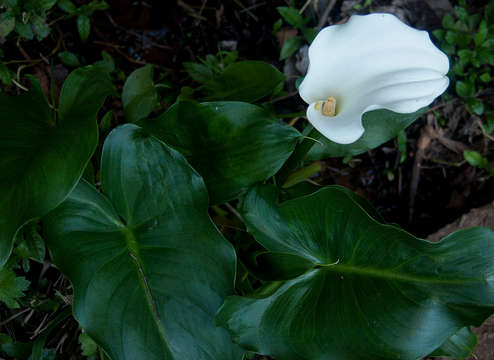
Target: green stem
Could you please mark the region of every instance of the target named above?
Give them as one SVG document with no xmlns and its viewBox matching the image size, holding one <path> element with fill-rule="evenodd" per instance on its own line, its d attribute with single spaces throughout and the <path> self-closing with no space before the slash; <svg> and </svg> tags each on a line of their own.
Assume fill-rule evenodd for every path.
<svg viewBox="0 0 494 360">
<path fill-rule="evenodd" d="M 278 172 L 276 177 L 279 184 L 284 184 L 291 173 L 303 165 L 306 155 L 322 136 L 314 127 L 310 132 L 305 138 L 304 140 L 297 145 L 294 151 L 282 167 Z"/>
<path fill-rule="evenodd" d="M 72 314 L 72 306 L 68 306 L 60 312 L 56 317 L 38 336 L 34 341 L 32 349 L 31 358 L 34 360 L 40 360 L 42 357 L 42 351 L 48 337 L 51 332 L 56 328 Z"/>
<path fill-rule="evenodd" d="M 316 161 L 306 166 L 302 167 L 290 174 L 285 182 L 282 186 L 282 188 L 288 188 L 295 185 L 316 174 L 322 171 L 323 165 L 320 161 Z"/>
</svg>

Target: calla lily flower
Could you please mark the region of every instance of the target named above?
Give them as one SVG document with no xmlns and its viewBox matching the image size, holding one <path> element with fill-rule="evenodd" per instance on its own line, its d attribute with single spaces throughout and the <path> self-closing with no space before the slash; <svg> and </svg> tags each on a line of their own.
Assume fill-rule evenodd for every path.
<svg viewBox="0 0 494 360">
<path fill-rule="evenodd" d="M 353 15 L 346 24 L 330 26 L 321 30 L 309 48 L 309 67 L 307 75 L 299 88 L 300 97 L 308 103 L 307 118 L 318 131 L 334 142 L 342 144 L 353 143 L 361 137 L 365 130 L 362 124 L 362 117 L 365 112 L 380 109 L 387 109 L 397 113 L 412 113 L 430 104 L 437 97 L 445 91 L 449 84 L 449 80 L 446 75 L 449 69 L 448 57 L 433 45 L 427 32 L 414 29 L 405 24 L 392 14 L 377 13 L 363 16 Z"/>
</svg>

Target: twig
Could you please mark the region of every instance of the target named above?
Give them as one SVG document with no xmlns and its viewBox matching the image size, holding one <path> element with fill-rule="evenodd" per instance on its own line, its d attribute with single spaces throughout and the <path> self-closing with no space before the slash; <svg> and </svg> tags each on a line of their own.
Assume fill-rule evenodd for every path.
<svg viewBox="0 0 494 360">
<path fill-rule="evenodd" d="M 107 12 L 105 12 L 105 14 L 112 25 L 117 28 L 121 29 L 121 27 L 116 23 L 111 15 Z"/>
<path fill-rule="evenodd" d="M 30 310 L 31 310 L 30 308 L 26 308 L 13 315 L 5 320 L 1 322 L 0 323 L 0 327 L 4 326 L 5 325 L 11 321 L 25 313 Z"/>
<path fill-rule="evenodd" d="M 306 2 L 299 11 L 299 14 L 302 14 L 313 0 L 307 0 Z"/>
<path fill-rule="evenodd" d="M 234 2 L 244 10 L 245 10 L 250 17 L 252 17 L 257 23 L 259 20 L 257 16 L 256 16 L 242 4 L 240 0 L 234 0 Z"/>
<path fill-rule="evenodd" d="M 22 326 L 25 326 L 31 318 L 34 315 L 35 311 L 33 308 L 30 313 L 22 320 Z"/>
<path fill-rule="evenodd" d="M 434 111 L 449 104 L 451 104 L 457 101 L 458 99 L 459 98 L 455 98 L 449 101 L 443 102 L 434 106 L 429 108 L 426 112 L 427 113 Z"/>
<path fill-rule="evenodd" d="M 26 60 L 32 60 L 32 59 L 23 48 L 20 43 L 20 37 L 17 41 L 16 45 L 19 50 Z"/>
<path fill-rule="evenodd" d="M 437 139 L 441 145 L 452 151 L 457 153 L 461 153 L 468 148 L 468 146 L 458 141 L 447 138 L 444 134 L 444 129 L 440 127 L 437 123 L 436 118 L 432 114 L 428 115 L 428 123 L 425 128 L 428 134 L 431 139 Z M 432 115 L 430 119 L 429 118 Z"/>
<path fill-rule="evenodd" d="M 207 2 L 207 0 L 203 0 L 202 3 L 201 7 L 199 11 L 199 14 L 197 15 L 201 16 Z"/>
<path fill-rule="evenodd" d="M 49 23 L 48 24 L 49 27 L 51 27 L 56 23 L 61 20 L 68 19 L 75 16 L 76 15 L 71 14 L 67 14 L 62 16 L 61 16 L 55 19 Z"/>
<path fill-rule="evenodd" d="M 50 63 L 46 57 L 42 54 L 41 53 L 39 54 L 41 59 L 48 65 L 50 65 Z"/>
<path fill-rule="evenodd" d="M 485 129 L 482 124 L 480 120 L 477 120 L 477 123 L 481 130 L 483 135 L 487 138 L 492 141 L 494 141 L 494 137 L 490 136 Z"/>
<path fill-rule="evenodd" d="M 296 123 L 301 117 L 294 117 L 293 119 L 289 121 L 288 125 L 290 126 L 294 126 Z"/>
<path fill-rule="evenodd" d="M 141 65 L 147 65 L 151 63 L 149 63 L 144 61 L 134 59 L 130 57 L 122 51 L 120 49 L 121 46 L 110 43 L 95 40 L 93 43 L 114 48 L 117 53 L 118 53 L 128 61 L 132 63 L 135 63 Z M 154 65 L 155 64 L 150 64 L 152 65 Z"/>
<path fill-rule="evenodd" d="M 69 334 L 65 333 L 58 342 L 55 348 L 57 352 L 62 352 L 63 343 L 65 342 L 68 337 L 68 335 Z"/>
<path fill-rule="evenodd" d="M 30 58 L 26 60 L 14 60 L 9 62 L 5 62 L 4 64 L 19 63 L 27 63 L 27 64 L 19 66 L 17 70 L 16 79 L 17 77 L 17 83 L 13 80 L 12 80 L 16 85 L 22 89 L 27 91 L 27 89 L 22 87 L 19 83 L 20 83 L 20 75 L 22 70 L 26 68 L 34 66 L 41 62 L 45 60 L 48 61 L 47 59 L 56 54 L 60 47 L 62 40 L 62 36 L 61 33 L 58 39 L 56 47 L 50 52 L 50 54 L 45 57 L 41 54 L 40 53 L 41 57 L 40 59 L 31 59 L 27 53 L 23 56 L 26 56 Z M 23 51 L 22 47 L 20 47 L 20 51 L 22 49 Z"/>
<path fill-rule="evenodd" d="M 466 163 L 466 160 L 463 160 L 459 162 L 450 162 L 439 159 L 429 158 L 428 160 L 435 163 L 442 165 L 453 167 L 460 167 Z"/>
<path fill-rule="evenodd" d="M 12 82 L 19 88 L 25 91 L 29 91 L 29 89 L 25 87 L 15 80 L 16 79 L 11 79 Z"/>
<path fill-rule="evenodd" d="M 228 209 L 234 215 L 243 223 L 243 219 L 239 212 L 231 205 L 229 203 L 225 203 L 225 205 Z"/>
<path fill-rule="evenodd" d="M 336 3 L 336 0 L 330 0 L 330 1 L 326 7 L 321 18 L 320 19 L 317 28 L 319 30 L 323 29 L 322 28 L 326 23 L 328 19 L 329 15 L 329 14 Z"/>
<path fill-rule="evenodd" d="M 48 326 L 49 326 L 49 324 L 44 327 L 44 325 L 49 316 L 49 314 L 46 314 L 42 320 L 40 324 L 34 332 L 30 339 L 34 339 L 40 333 Z"/>
<path fill-rule="evenodd" d="M 268 4 L 265 2 L 260 2 L 262 3 L 255 4 L 240 11 L 240 13 L 248 12 L 249 11 L 255 9 L 259 7 Z"/>
<path fill-rule="evenodd" d="M 3 62 L 4 65 L 15 64 L 33 63 L 38 63 L 41 61 L 38 59 L 34 59 L 36 60 L 12 60 L 5 62 Z"/>
<path fill-rule="evenodd" d="M 199 20 L 202 20 L 207 21 L 207 19 L 199 14 L 189 5 L 183 1 L 181 0 L 180 0 L 176 3 L 190 14 L 189 15 Z"/>
</svg>

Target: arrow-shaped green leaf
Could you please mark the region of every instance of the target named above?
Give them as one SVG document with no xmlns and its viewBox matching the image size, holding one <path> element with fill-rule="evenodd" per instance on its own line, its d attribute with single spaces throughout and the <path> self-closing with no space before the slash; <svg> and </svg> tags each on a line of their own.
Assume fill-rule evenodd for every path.
<svg viewBox="0 0 494 360">
<path fill-rule="evenodd" d="M 77 183 L 96 147 L 98 134 L 96 119 L 97 112 L 113 88 L 108 74 L 100 70 L 90 67 L 78 69 L 71 73 L 65 82 L 61 92 L 58 122 L 55 121 L 38 82 L 32 79 L 30 92 L 19 96 L 7 96 L 0 93 L 0 267 L 4 264 L 10 254 L 16 232 L 24 224 L 34 218 L 43 216 L 62 202 Z"/>
<path fill-rule="evenodd" d="M 285 79 L 284 75 L 271 65 L 260 61 L 241 61 L 230 65 L 220 74 L 205 83 L 200 89 L 204 92 L 208 101 L 214 101 L 218 100 L 227 101 L 237 101 L 254 102 L 263 98 L 273 92 L 283 83 Z"/>
<path fill-rule="evenodd" d="M 191 167 L 180 154 L 135 125 L 129 124 L 111 131 L 103 147 L 101 178 L 103 195 L 83 179 L 66 201 L 49 214 L 45 221 L 47 242 L 55 263 L 67 276 L 74 286 L 74 316 L 93 339 L 115 360 L 153 359 L 168 360 L 240 360 L 243 352 L 232 344 L 229 334 L 225 330 L 214 325 L 213 318 L 225 296 L 232 294 L 235 269 L 235 254 L 233 249 L 220 234 L 208 216 L 208 196 L 202 179 Z"/>
<path fill-rule="evenodd" d="M 279 253 L 282 266 L 287 254 L 296 255 L 312 262 L 312 267 L 297 277 L 286 280 L 263 296 L 249 297 L 229 297 L 218 313 L 217 322 L 228 329 L 236 342 L 246 349 L 285 360 L 343 359 L 348 360 L 416 360 L 432 352 L 460 329 L 470 324 L 478 326 L 494 311 L 494 231 L 486 228 L 474 228 L 457 232 L 436 244 L 418 239 L 394 226 L 381 224 L 368 215 L 347 191 L 335 186 L 325 188 L 311 195 L 278 204 L 270 188 L 261 186 L 247 195 L 242 207 L 242 212 L 249 230 L 260 243 L 275 256 Z M 270 263 L 277 264 L 271 256 Z"/>
<path fill-rule="evenodd" d="M 190 101 L 182 101 L 171 107 L 168 111 L 157 118 L 140 121 L 139 125 L 145 128 L 154 135 L 182 153 L 205 180 L 212 204 L 220 203 L 231 200 L 254 184 L 264 181 L 275 174 L 291 154 L 301 134 L 294 128 L 278 122 L 271 114 L 256 105 L 240 102 L 218 102 L 198 103 Z"/>
</svg>

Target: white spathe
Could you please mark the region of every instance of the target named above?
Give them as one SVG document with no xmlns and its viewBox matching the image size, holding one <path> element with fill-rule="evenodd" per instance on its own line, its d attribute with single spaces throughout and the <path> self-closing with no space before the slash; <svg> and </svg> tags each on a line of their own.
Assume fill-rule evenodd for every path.
<svg viewBox="0 0 494 360">
<path fill-rule="evenodd" d="M 349 144 L 358 140 L 365 130 L 362 124 L 362 116 L 367 110 L 386 109 L 399 113 L 412 113 L 429 104 L 437 97 L 445 91 L 449 84 L 449 80 L 446 75 L 449 69 L 449 62 L 447 56 L 432 44 L 427 32 L 414 29 L 405 24 L 392 14 L 376 13 L 363 16 L 354 15 L 345 24 L 329 26 L 319 32 L 309 49 L 309 59 L 310 63 L 307 75 L 299 88 L 300 97 L 309 104 L 307 111 L 307 118 L 317 130 L 330 140 L 342 144 Z M 314 107 L 319 100 L 323 102 L 332 96 L 336 99 L 336 116 L 326 116 L 322 114 L 320 106 Z"/>
</svg>

